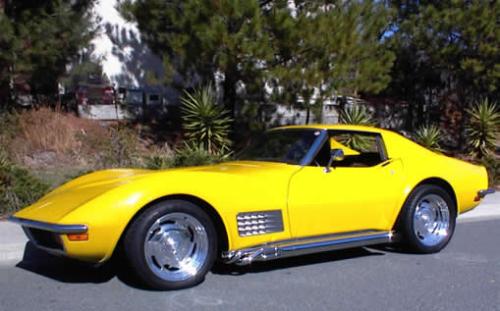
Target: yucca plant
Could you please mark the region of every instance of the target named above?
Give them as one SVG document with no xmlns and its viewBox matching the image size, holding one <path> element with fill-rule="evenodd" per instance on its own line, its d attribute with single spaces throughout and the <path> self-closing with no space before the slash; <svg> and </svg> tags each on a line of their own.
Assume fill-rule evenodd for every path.
<svg viewBox="0 0 500 311">
<path fill-rule="evenodd" d="M 201 146 L 211 155 L 228 149 L 231 143 L 228 138 L 232 119 L 228 116 L 228 112 L 221 106 L 216 104 L 216 98 L 214 89 L 209 85 L 205 87 L 197 89 L 192 93 L 185 92 L 181 100 L 182 105 L 181 110 L 184 130 L 189 141 Z"/>
<path fill-rule="evenodd" d="M 347 124 L 359 125 L 374 126 L 375 124 L 374 120 L 372 119 L 371 114 L 367 107 L 358 105 L 354 105 L 349 108 L 342 110 L 339 116 L 340 123 Z M 351 148 L 359 151 L 366 150 L 370 147 L 371 143 L 369 138 L 363 135 L 351 135 L 341 142 Z"/>
<path fill-rule="evenodd" d="M 491 103 L 486 99 L 485 99 L 471 108 L 466 110 L 469 118 L 469 122 L 466 129 L 469 146 L 472 154 L 476 155 L 477 157 L 482 158 L 495 148 L 496 140 L 498 139 L 500 123 L 500 113 L 498 110 L 498 105 L 495 103 Z"/>
<path fill-rule="evenodd" d="M 441 135 L 441 131 L 439 127 L 435 125 L 424 125 L 418 129 L 415 133 L 414 140 L 421 145 L 431 150 L 440 151 L 441 149 L 439 142 Z"/>
<path fill-rule="evenodd" d="M 358 105 L 354 105 L 349 108 L 343 109 L 339 115 L 339 119 L 340 123 L 347 124 L 374 126 L 375 124 L 374 120 L 372 119 L 371 114 L 367 107 Z"/>
</svg>

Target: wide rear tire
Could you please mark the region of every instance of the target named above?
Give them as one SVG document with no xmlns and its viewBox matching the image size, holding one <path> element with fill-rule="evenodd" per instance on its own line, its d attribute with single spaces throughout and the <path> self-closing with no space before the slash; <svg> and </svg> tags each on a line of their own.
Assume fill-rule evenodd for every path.
<svg viewBox="0 0 500 311">
<path fill-rule="evenodd" d="M 414 189 L 407 199 L 402 209 L 398 222 L 396 230 L 401 238 L 402 245 L 411 252 L 420 253 L 433 253 L 438 252 L 444 248 L 448 243 L 453 235 L 456 223 L 456 206 L 447 191 L 440 187 L 435 185 L 424 184 Z"/>
<path fill-rule="evenodd" d="M 156 289 L 169 290 L 191 287 L 203 281 L 206 274 L 212 267 L 216 257 L 217 241 L 215 228 L 210 218 L 201 208 L 190 202 L 182 200 L 170 200 L 155 204 L 139 215 L 132 223 L 124 236 L 123 245 L 126 258 L 138 280 L 148 287 Z"/>
</svg>

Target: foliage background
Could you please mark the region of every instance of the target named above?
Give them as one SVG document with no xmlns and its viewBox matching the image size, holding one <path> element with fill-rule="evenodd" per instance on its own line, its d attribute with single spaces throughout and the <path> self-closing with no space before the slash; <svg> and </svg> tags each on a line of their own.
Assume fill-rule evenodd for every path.
<svg viewBox="0 0 500 311">
<path fill-rule="evenodd" d="M 386 124 L 430 148 L 482 164 L 488 168 L 492 184 L 498 183 L 499 168 L 500 32 L 500 1 L 358 0 L 354 1 L 332 0 L 323 1 L 287 0 L 250 1 L 246 0 L 152 0 L 120 1 L 120 11 L 128 20 L 137 24 L 145 43 L 161 58 L 166 74 L 163 83 L 178 89 L 185 99 L 178 121 L 157 118 L 105 124 L 82 119 L 56 109 L 58 84 L 101 70 L 99 65 L 82 61 L 82 52 L 93 48 L 89 43 L 97 31 L 97 21 L 93 13 L 94 0 L 30 0 L 22 1 L 0 0 L 0 144 L 1 162 L 0 207 L 9 202 L 9 212 L 41 195 L 47 188 L 44 184 L 55 186 L 68 178 L 96 169 L 125 166 L 159 168 L 212 163 L 227 159 L 233 151 L 245 145 L 250 135 L 268 128 L 266 111 L 279 104 L 307 111 L 306 122 L 321 119 L 323 101 L 334 98 L 340 101 L 337 107 L 341 122 L 374 125 Z M 37 106 L 25 111 L 15 105 L 17 92 L 26 92 L 36 99 Z M 210 100 L 205 100 L 198 92 L 208 85 L 212 86 Z M 352 107 L 345 106 L 347 95 L 360 100 Z M 402 122 L 383 122 L 397 114 L 401 116 Z"/>
</svg>

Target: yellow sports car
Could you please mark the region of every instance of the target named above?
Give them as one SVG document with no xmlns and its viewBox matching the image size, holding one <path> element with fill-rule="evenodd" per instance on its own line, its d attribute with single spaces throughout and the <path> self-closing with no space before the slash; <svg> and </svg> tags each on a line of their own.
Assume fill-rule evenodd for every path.
<svg viewBox="0 0 500 311">
<path fill-rule="evenodd" d="M 138 278 L 150 287 L 161 289 L 176 289 L 194 285 L 202 281 L 216 260 L 243 265 L 255 262 L 321 251 L 386 243 L 399 242 L 415 252 L 430 253 L 439 251 L 448 243 L 454 231 L 457 216 L 477 206 L 482 198 L 490 192 L 485 168 L 432 152 L 393 132 L 369 127 L 346 125 L 312 125 L 282 127 L 268 131 L 239 155 L 238 160 L 215 165 L 157 171 L 121 169 L 99 171 L 77 178 L 54 190 L 32 205 L 16 213 L 10 220 L 21 225 L 32 242 L 45 251 L 99 264 L 111 258 L 119 244 L 125 259 Z"/>
</svg>

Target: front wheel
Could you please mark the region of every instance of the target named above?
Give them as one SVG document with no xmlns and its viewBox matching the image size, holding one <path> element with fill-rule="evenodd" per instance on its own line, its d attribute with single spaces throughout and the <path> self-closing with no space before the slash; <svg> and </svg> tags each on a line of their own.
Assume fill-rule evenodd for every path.
<svg viewBox="0 0 500 311">
<path fill-rule="evenodd" d="M 443 188 L 433 185 L 420 185 L 410 195 L 404 205 L 398 223 L 397 231 L 402 237 L 402 242 L 409 250 L 419 253 L 433 253 L 438 252 L 446 246 L 450 240 L 454 232 L 456 221 L 456 208 L 449 194 Z"/>
<path fill-rule="evenodd" d="M 126 233 L 124 240 L 124 248 L 127 259 L 139 280 L 149 287 L 157 289 L 177 289 L 189 287 L 200 283 L 211 268 L 215 260 L 217 247 L 216 231 L 210 218 L 201 208 L 189 202 L 181 200 L 172 200 L 159 203 L 149 208 L 135 219 Z"/>
</svg>

